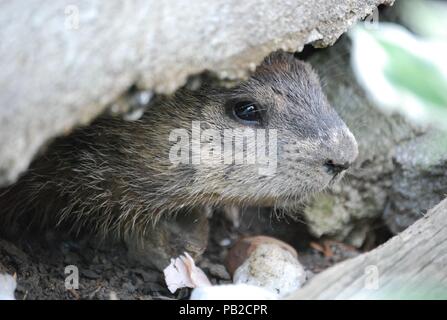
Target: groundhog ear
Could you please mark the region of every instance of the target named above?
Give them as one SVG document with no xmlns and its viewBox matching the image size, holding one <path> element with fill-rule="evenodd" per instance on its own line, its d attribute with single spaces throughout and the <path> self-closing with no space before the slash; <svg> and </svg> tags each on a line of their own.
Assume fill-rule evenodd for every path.
<svg viewBox="0 0 447 320">
<path fill-rule="evenodd" d="M 264 60 L 263 64 L 269 66 L 273 66 L 276 68 L 287 68 L 294 62 L 295 58 L 292 53 L 289 53 L 282 50 L 279 50 L 272 53 L 264 59 Z"/>
<path fill-rule="evenodd" d="M 296 63 L 296 59 L 292 53 L 289 53 L 282 50 L 279 50 L 272 53 L 265 58 L 259 69 L 259 71 L 268 71 L 268 70 L 272 71 L 272 69 L 275 71 L 286 71 L 284 72 L 290 71 L 294 63 Z"/>
</svg>

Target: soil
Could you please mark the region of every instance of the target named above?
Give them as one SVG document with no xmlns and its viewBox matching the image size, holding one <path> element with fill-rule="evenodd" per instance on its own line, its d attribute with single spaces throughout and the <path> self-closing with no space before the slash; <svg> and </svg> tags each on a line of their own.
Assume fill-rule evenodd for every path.
<svg viewBox="0 0 447 320">
<path fill-rule="evenodd" d="M 36 235 L 6 240 L 0 238 L 0 272 L 6 272 L 17 276 L 16 298 L 29 300 L 40 299 L 137 299 L 141 300 L 152 299 L 188 299 L 191 289 L 182 289 L 173 294 L 168 291 L 161 272 L 137 265 L 128 259 L 126 246 L 119 243 L 100 243 L 86 236 L 73 239 L 57 233 L 48 232 L 42 235 Z M 275 219 L 271 214 L 263 213 L 243 215 L 239 222 L 241 226 L 236 226 L 222 215 L 217 213 L 210 219 L 211 229 L 208 249 L 197 263 L 205 272 L 213 283 L 230 283 L 231 280 L 223 264 L 226 253 L 233 243 L 242 236 L 263 234 L 273 236 L 289 243 L 297 249 L 300 261 L 305 267 L 311 277 L 336 263 L 359 254 L 362 250 L 334 241 L 314 238 L 310 236 L 304 223 L 287 218 Z M 79 288 L 67 290 L 65 286 L 65 279 L 70 274 L 65 274 L 65 268 L 70 265 L 75 265 L 79 271 Z"/>
</svg>

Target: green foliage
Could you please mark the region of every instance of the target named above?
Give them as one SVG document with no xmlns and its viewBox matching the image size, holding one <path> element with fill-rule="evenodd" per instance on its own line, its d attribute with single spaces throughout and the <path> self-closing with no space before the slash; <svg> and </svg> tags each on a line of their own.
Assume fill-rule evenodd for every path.
<svg viewBox="0 0 447 320">
<path fill-rule="evenodd" d="M 416 55 L 395 43 L 379 38 L 378 41 L 383 48 L 388 53 L 389 61 L 384 70 L 385 77 L 400 90 L 407 90 L 413 93 L 423 101 L 427 102 L 427 106 L 432 105 L 439 108 L 447 108 L 447 79 L 440 71 L 436 65 L 429 60 Z"/>
<path fill-rule="evenodd" d="M 388 23 L 381 23 L 375 28 L 358 25 L 350 33 L 353 40 L 353 67 L 359 81 L 370 95 L 383 110 L 392 112 L 396 111 L 406 116 L 417 123 L 428 124 L 447 130 L 447 31 L 447 19 L 439 19 L 439 12 L 433 9 L 433 5 L 425 5 L 417 0 L 412 0 L 402 7 L 407 16 L 417 20 L 415 29 L 426 35 L 430 34 L 430 28 L 433 28 L 434 38 L 424 39 L 413 34 L 399 25 Z M 443 31 L 446 38 L 442 38 Z M 409 10 L 414 7 L 418 10 Z"/>
</svg>

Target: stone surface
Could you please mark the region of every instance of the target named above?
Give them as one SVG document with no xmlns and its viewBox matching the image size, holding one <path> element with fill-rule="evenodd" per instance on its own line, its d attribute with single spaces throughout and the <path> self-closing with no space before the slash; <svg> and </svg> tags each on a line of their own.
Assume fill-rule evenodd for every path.
<svg viewBox="0 0 447 320">
<path fill-rule="evenodd" d="M 273 293 L 283 296 L 293 292 L 302 286 L 306 280 L 306 273 L 303 266 L 299 262 L 296 256 L 276 243 L 260 243 L 247 258 L 235 271 L 233 277 L 234 284 L 246 284 L 258 286 L 269 290 Z"/>
<path fill-rule="evenodd" d="M 314 236 L 330 236 L 359 247 L 363 244 L 368 232 L 377 226 L 371 222 L 383 217 L 386 224 L 394 234 L 400 232 L 413 223 L 445 197 L 447 188 L 447 141 L 445 133 L 418 127 L 397 115 L 384 114 L 366 95 L 353 76 L 349 61 L 350 41 L 346 36 L 335 45 L 313 55 L 309 60 L 320 74 L 328 99 L 353 132 L 359 144 L 359 157 L 342 182 L 332 188 L 329 192 L 317 195 L 311 205 L 305 208 L 304 215 Z"/>
<path fill-rule="evenodd" d="M 394 159 L 395 167 L 392 177 L 392 186 L 384 216 L 387 224 L 394 233 L 401 232 L 425 214 L 429 208 L 434 206 L 447 196 L 447 136 L 445 132 L 430 131 L 426 134 L 416 138 L 397 147 L 394 153 Z"/>
<path fill-rule="evenodd" d="M 370 226 L 371 221 L 382 216 L 392 182 L 391 176 L 394 169 L 392 158 L 395 147 L 399 144 L 413 138 L 421 130 L 414 127 L 402 118 L 396 115 L 385 115 L 370 101 L 361 87 L 357 83 L 351 70 L 349 57 L 350 43 L 348 38 L 344 37 L 332 47 L 318 52 L 311 57 L 310 61 L 319 74 L 324 85 L 324 90 L 330 102 L 346 123 L 356 137 L 359 147 L 359 156 L 342 181 L 328 192 L 316 196 L 313 202 L 304 211 L 305 217 L 314 235 L 319 236 L 331 236 L 358 246 L 362 245 Z"/>
<path fill-rule="evenodd" d="M 243 2 L 236 0 L 200 1 L 156 0 L 110 1 L 80 1 L 21 0 L 17 1 L 3 1 L 0 5 L 0 102 L 0 184 L 11 182 L 25 169 L 38 150 L 53 137 L 69 132 L 74 126 L 88 123 L 134 84 L 142 88 L 165 93 L 171 92 L 184 83 L 189 75 L 210 69 L 222 77 L 241 78 L 265 56 L 276 49 L 300 50 L 304 44 L 312 42 L 318 46 L 330 45 L 354 22 L 368 15 L 379 3 L 391 4 L 394 0 L 290 0 L 286 1 L 252 0 Z"/>
</svg>

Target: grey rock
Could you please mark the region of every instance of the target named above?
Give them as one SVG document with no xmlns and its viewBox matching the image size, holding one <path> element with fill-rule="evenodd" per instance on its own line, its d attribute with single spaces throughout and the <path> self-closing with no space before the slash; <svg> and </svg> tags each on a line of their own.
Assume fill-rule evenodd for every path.
<svg viewBox="0 0 447 320">
<path fill-rule="evenodd" d="M 68 133 L 74 126 L 87 124 L 133 85 L 159 93 L 169 93 L 185 83 L 187 76 L 209 70 L 224 78 L 242 78 L 265 56 L 277 49 L 299 50 L 308 42 L 320 47 L 330 45 L 357 20 L 366 16 L 379 4 L 391 4 L 394 0 L 320 0 L 316 1 L 298 0 L 279 1 L 261 0 L 180 1 L 176 0 L 91 1 L 73 0 L 52 1 L 48 0 L 1 1 L 0 8 L 0 107 L 0 185 L 11 183 L 27 168 L 34 155 L 53 137 Z"/>
<path fill-rule="evenodd" d="M 348 172 L 343 181 L 326 193 L 318 195 L 303 212 L 312 232 L 316 236 L 331 236 L 358 246 L 362 244 L 368 231 L 371 221 L 382 216 L 386 205 L 389 192 L 392 185 L 392 176 L 394 168 L 392 157 L 396 146 L 415 137 L 422 129 L 413 126 L 400 116 L 383 114 L 373 103 L 356 81 L 350 66 L 350 43 L 348 38 L 343 38 L 334 46 L 317 53 L 311 57 L 310 61 L 320 75 L 324 84 L 324 89 L 330 102 L 346 123 L 356 137 L 359 147 L 359 156 L 353 166 Z"/>
<path fill-rule="evenodd" d="M 359 157 L 342 182 L 335 186 L 327 193 L 318 195 L 303 212 L 312 233 L 316 236 L 330 236 L 358 247 L 362 245 L 368 233 L 374 226 L 372 221 L 383 218 L 385 223 L 393 233 L 399 233 L 423 216 L 424 213 L 445 198 L 447 187 L 447 142 L 446 133 L 432 130 L 414 125 L 398 115 L 384 114 L 368 97 L 356 81 L 351 69 L 349 59 L 350 43 L 348 38 L 343 38 L 335 45 L 312 56 L 311 62 L 321 75 L 326 94 L 331 103 L 353 132 L 359 144 Z"/>
<path fill-rule="evenodd" d="M 447 196 L 447 136 L 446 132 L 432 131 L 396 147 L 394 154 L 395 169 L 392 178 L 392 186 L 387 207 L 385 211 L 385 220 L 390 229 L 395 233 L 401 232 L 425 214 L 429 208 L 433 207 Z"/>
</svg>

